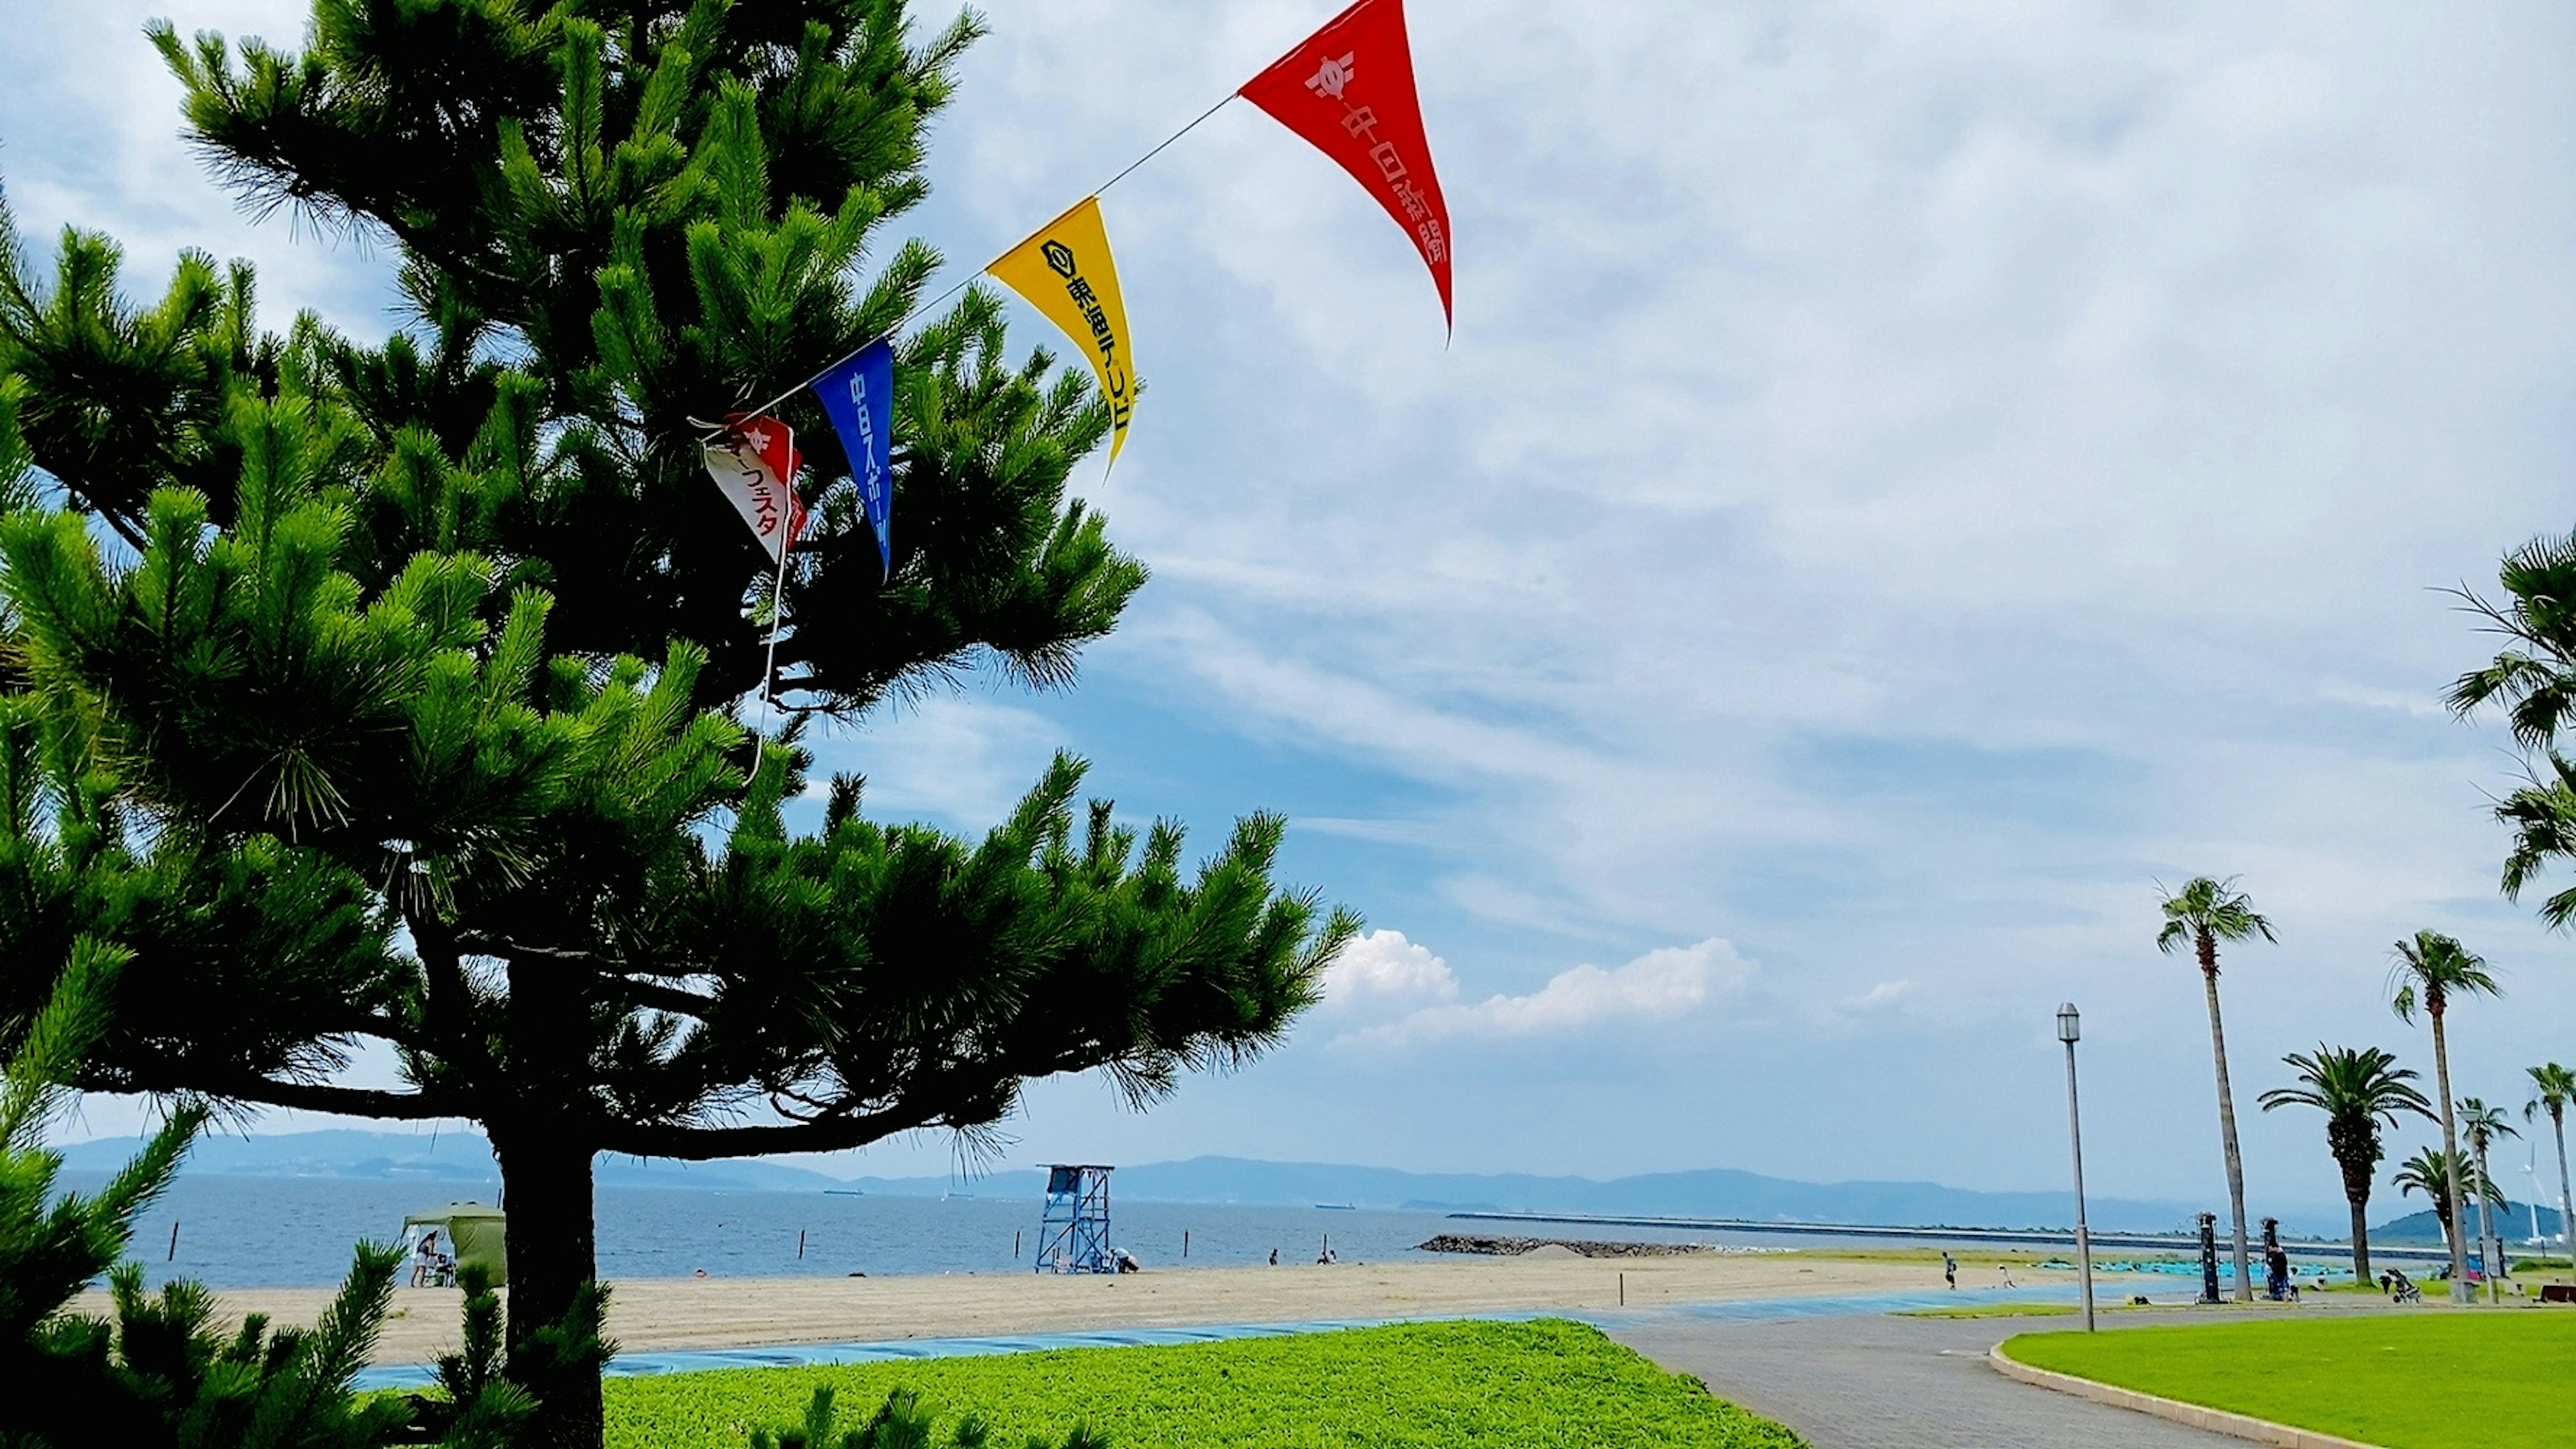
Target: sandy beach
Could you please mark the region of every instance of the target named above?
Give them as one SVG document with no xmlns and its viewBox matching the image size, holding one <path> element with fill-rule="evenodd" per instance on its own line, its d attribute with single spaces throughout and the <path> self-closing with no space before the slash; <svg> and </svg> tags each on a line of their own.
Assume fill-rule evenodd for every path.
<svg viewBox="0 0 2576 1449">
<path fill-rule="evenodd" d="M 608 1330 L 628 1350 L 733 1347 L 802 1342 L 873 1341 L 1090 1329 L 1379 1318 L 1492 1311 L 1611 1308 L 1619 1304 L 1621 1274 L 1629 1307 L 1799 1296 L 1839 1296 L 1938 1290 L 1938 1262 L 1878 1262 L 1781 1254 L 1709 1255 L 1623 1260 L 1544 1256 L 1423 1263 L 1312 1265 L 1151 1272 L 1122 1276 L 993 1275 L 847 1278 L 646 1279 L 614 1283 Z M 375 1358 L 382 1364 L 422 1363 L 455 1346 L 459 1297 L 453 1290 L 402 1289 Z M 218 1295 L 225 1315 L 263 1311 L 279 1324 L 310 1324 L 330 1298 L 329 1289 L 231 1289 Z M 1962 1260 L 1962 1300 L 1975 1301 L 1993 1275 L 1991 1262 Z M 106 1312 L 103 1295 L 89 1295 L 81 1311 Z"/>
</svg>

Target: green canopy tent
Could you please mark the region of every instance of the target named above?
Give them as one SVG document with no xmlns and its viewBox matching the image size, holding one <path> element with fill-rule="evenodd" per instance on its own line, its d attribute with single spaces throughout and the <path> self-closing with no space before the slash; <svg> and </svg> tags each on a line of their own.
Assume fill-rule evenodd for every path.
<svg viewBox="0 0 2576 1449">
<path fill-rule="evenodd" d="M 477 1264 L 488 1269 L 493 1287 L 505 1286 L 508 1280 L 505 1238 L 505 1215 L 501 1209 L 468 1202 L 408 1216 L 403 1223 L 406 1281 L 415 1286 L 453 1286 L 457 1267 Z"/>
</svg>

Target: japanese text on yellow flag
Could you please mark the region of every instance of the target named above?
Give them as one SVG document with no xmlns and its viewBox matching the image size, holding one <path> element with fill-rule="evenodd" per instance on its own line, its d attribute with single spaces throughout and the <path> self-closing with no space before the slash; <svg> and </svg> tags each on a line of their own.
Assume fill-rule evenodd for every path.
<svg viewBox="0 0 2576 1449">
<path fill-rule="evenodd" d="M 993 263 L 987 271 L 1033 305 L 1086 351 L 1111 414 L 1112 430 L 1110 461 L 1113 466 L 1128 430 L 1135 394 L 1132 350 L 1119 287 L 1096 196 L 1084 200 Z"/>
</svg>

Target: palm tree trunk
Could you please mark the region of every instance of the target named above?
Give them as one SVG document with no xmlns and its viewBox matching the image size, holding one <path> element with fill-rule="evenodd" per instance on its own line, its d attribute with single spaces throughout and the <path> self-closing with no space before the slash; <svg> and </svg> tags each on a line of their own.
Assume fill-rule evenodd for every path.
<svg viewBox="0 0 2576 1449">
<path fill-rule="evenodd" d="M 2233 1218 L 2233 1243 L 2237 1276 L 2236 1297 L 2239 1302 L 2252 1302 L 2241 1159 L 2226 1058 L 2218 989 L 2214 942 L 2204 935 L 2199 941 L 2212 1036 L 2219 1111 L 2230 1205 Z"/>
<path fill-rule="evenodd" d="M 2568 1163 L 2564 1129 L 2564 1109 L 2553 1109 L 2551 1113 L 2561 1178 L 2561 1237 L 2570 1254 L 2571 1268 L 2576 1268 L 2576 1212 L 2571 1212 Z"/>
<path fill-rule="evenodd" d="M 2450 1298 L 2455 1302 L 2469 1302 L 2472 1297 L 2467 1279 L 2466 1255 L 2462 1239 L 2466 1225 L 2461 1188 L 2455 1119 L 2447 1061 L 2447 1048 L 2442 1009 L 2437 1000 L 2428 1000 L 2427 1007 L 2431 1020 L 2436 1055 L 2437 1083 L 2441 1100 L 2445 1163 L 2452 1229 L 2448 1234 L 2451 1263 Z"/>
<path fill-rule="evenodd" d="M 2367 1234 L 2367 1205 L 2372 1186 L 2372 1177 L 2376 1161 L 2357 1157 L 2350 1161 L 2339 1161 L 2351 1217 L 2351 1247 L 2356 1283 L 2365 1286 L 2372 1281 Z"/>
<path fill-rule="evenodd" d="M 2494 1236 L 2490 1219 L 2488 1187 L 2492 1181 L 2489 1171 L 2487 1152 L 2481 1148 L 2477 1162 L 2480 1189 L 2476 1196 L 2479 1250 L 2482 1272 L 2488 1286 L 2491 1303 L 2499 1300 L 2499 1244 Z"/>
</svg>

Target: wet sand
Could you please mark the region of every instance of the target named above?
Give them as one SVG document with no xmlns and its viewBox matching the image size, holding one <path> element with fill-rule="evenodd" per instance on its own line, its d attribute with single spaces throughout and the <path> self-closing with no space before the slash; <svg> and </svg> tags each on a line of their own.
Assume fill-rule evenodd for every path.
<svg viewBox="0 0 2576 1449">
<path fill-rule="evenodd" d="M 1715 1255 L 1630 1260 L 1478 1258 L 1455 1262 L 1313 1265 L 1150 1272 L 1123 1276 L 981 1275 L 861 1278 L 657 1279 L 614 1283 L 608 1332 L 627 1350 L 738 1347 L 805 1342 L 878 1341 L 1094 1329 L 1434 1316 L 1510 1310 L 1607 1309 L 1618 1306 L 1621 1274 L 1630 1308 L 1749 1299 L 1936 1291 L 1942 1286 L 1937 1262 L 1868 1262 L 1791 1255 Z M 456 1344 L 460 1296 L 452 1290 L 400 1289 L 374 1361 L 381 1364 L 427 1363 Z M 278 1324 L 310 1324 L 330 1298 L 329 1289 L 231 1289 L 218 1294 L 224 1314 L 264 1311 Z M 1962 1260 L 1963 1303 L 1985 1298 L 1991 1263 Z M 82 1311 L 105 1312 L 103 1295 L 89 1295 Z M 2062 1275 L 2023 1274 L 2024 1283 L 2063 1281 Z"/>
</svg>

